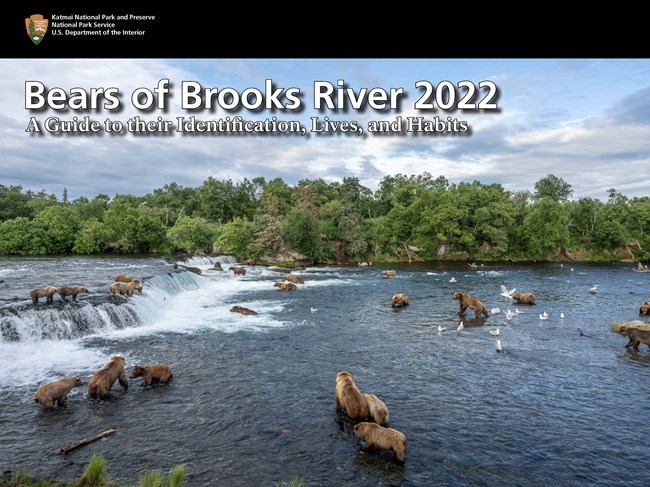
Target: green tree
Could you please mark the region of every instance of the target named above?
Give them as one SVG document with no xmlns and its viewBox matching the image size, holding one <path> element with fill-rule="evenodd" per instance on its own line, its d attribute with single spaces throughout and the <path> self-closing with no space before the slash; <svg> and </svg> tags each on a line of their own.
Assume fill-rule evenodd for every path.
<svg viewBox="0 0 650 487">
<path fill-rule="evenodd" d="M 280 226 L 280 232 L 284 241 L 293 248 L 299 251 L 305 256 L 314 260 L 318 260 L 322 257 L 323 244 L 320 235 L 320 224 L 318 218 L 313 214 L 301 208 L 295 208 L 288 213 L 283 220 Z"/>
<path fill-rule="evenodd" d="M 221 252 L 228 254 L 232 254 L 236 256 L 241 260 L 248 258 L 251 254 L 250 247 L 254 240 L 255 236 L 255 227 L 253 223 L 240 218 L 236 218 L 231 222 L 224 224 L 221 228 L 216 242 Z"/>
<path fill-rule="evenodd" d="M 77 235 L 72 250 L 74 253 L 83 254 L 91 254 L 103 252 L 105 248 L 109 246 L 109 242 L 110 238 L 104 224 L 95 218 L 83 222 Z"/>
<path fill-rule="evenodd" d="M 535 183 L 535 188 L 534 199 L 538 201 L 544 198 L 549 198 L 557 202 L 567 201 L 573 193 L 571 185 L 562 179 L 552 174 L 550 174 Z"/>
<path fill-rule="evenodd" d="M 168 229 L 166 234 L 167 238 L 175 249 L 191 253 L 205 253 L 210 252 L 212 245 L 213 228 L 205 219 L 198 217 L 193 217 L 182 216 L 172 228 Z"/>
<path fill-rule="evenodd" d="M 51 253 L 67 253 L 72 250 L 80 225 L 80 223 L 75 206 L 59 204 L 59 205 L 46 207 L 35 217 L 34 222 L 45 230 L 48 241 L 48 246 Z"/>
<path fill-rule="evenodd" d="M 29 199 L 29 195 L 22 193 L 22 186 L 13 186 L 7 187 L 0 184 L 0 221 L 13 219 L 17 217 L 29 217 L 33 214 L 31 209 L 28 205 Z"/>
<path fill-rule="evenodd" d="M 524 219 L 523 226 L 523 232 L 527 242 L 527 250 L 531 253 L 540 256 L 546 252 L 555 251 L 561 246 L 565 246 L 569 238 L 568 226 L 569 220 L 569 209 L 551 198 L 544 198 L 531 206 L 530 210 Z"/>
<path fill-rule="evenodd" d="M 44 255 L 52 252 L 48 244 L 48 237 L 45 230 L 39 224 L 24 217 L 17 217 L 17 218 L 0 222 L 0 254 L 35 255 Z"/>
</svg>

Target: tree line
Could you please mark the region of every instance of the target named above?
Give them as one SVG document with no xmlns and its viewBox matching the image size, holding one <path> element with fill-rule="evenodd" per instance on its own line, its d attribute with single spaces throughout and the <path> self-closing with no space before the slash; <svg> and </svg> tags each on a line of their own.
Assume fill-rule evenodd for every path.
<svg viewBox="0 0 650 487">
<path fill-rule="evenodd" d="M 322 179 L 303 179 L 291 187 L 280 178 L 267 181 L 261 177 L 237 181 L 208 178 L 198 187 L 184 187 L 173 182 L 142 196 L 118 194 L 112 197 L 100 194 L 91 199 L 83 197 L 69 201 L 65 188 L 61 199 L 44 191 L 24 191 L 21 186 L 0 186 L 0 253 L 21 255 L 123 253 L 228 253 L 244 259 L 293 254 L 314 262 L 466 259 L 479 260 L 520 260 L 552 258 L 561 248 L 591 260 L 614 260 L 621 257 L 616 250 L 626 246 L 638 261 L 647 259 L 650 246 L 650 196 L 629 198 L 610 188 L 607 201 L 591 198 L 572 199 L 572 185 L 551 173 L 534 184 L 534 191 L 506 191 L 500 183 L 485 184 L 478 181 L 451 183 L 443 176 L 435 178 L 427 172 L 415 175 L 392 175 L 384 177 L 375 192 L 360 184 L 358 177 L 328 183 Z"/>
</svg>

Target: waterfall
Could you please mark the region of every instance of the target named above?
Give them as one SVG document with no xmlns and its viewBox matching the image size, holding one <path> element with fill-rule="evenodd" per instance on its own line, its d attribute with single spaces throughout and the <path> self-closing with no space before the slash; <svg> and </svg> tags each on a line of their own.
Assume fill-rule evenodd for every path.
<svg viewBox="0 0 650 487">
<path fill-rule="evenodd" d="M 106 331 L 138 326 L 148 323 L 157 316 L 159 310 L 166 298 L 184 291 L 198 289 L 202 284 L 201 278 L 190 272 L 182 270 L 156 275 L 143 279 L 143 292 L 134 294 L 133 298 L 128 299 L 124 296 L 100 295 L 90 295 L 73 303 L 56 302 L 52 304 L 20 304 L 0 307 L 0 343 L 45 340 L 69 340 Z"/>
<path fill-rule="evenodd" d="M 220 255 L 216 256 L 194 256 L 189 258 L 182 261 L 181 262 L 186 265 L 191 266 L 211 266 L 217 261 L 223 264 L 233 264 L 237 263 L 237 259 L 231 255 Z"/>
</svg>

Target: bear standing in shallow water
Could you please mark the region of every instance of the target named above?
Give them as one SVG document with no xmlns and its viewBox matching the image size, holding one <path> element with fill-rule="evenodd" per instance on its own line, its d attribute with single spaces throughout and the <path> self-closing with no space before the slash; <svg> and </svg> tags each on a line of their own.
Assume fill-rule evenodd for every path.
<svg viewBox="0 0 650 487">
<path fill-rule="evenodd" d="M 44 385 L 38 389 L 35 395 L 35 401 L 40 404 L 46 409 L 49 409 L 53 407 L 55 402 L 57 402 L 59 406 L 65 406 L 65 402 L 68 394 L 72 388 L 83 385 L 83 381 L 78 377 L 69 377 L 52 382 Z"/>
<path fill-rule="evenodd" d="M 166 364 L 158 364 L 154 365 L 136 365 L 132 370 L 130 378 L 143 377 L 145 386 L 151 385 L 153 383 L 165 383 L 170 381 L 173 377 L 171 370 Z"/>
<path fill-rule="evenodd" d="M 365 448 L 369 449 L 392 450 L 395 454 L 396 459 L 400 462 L 404 463 L 407 441 L 404 434 L 397 430 L 390 428 L 385 428 L 375 423 L 367 422 L 358 423 L 354 428 L 354 434 L 365 441 Z"/>
<path fill-rule="evenodd" d="M 123 356 L 113 356 L 108 364 L 94 374 L 88 384 L 88 392 L 91 397 L 95 397 L 104 398 L 108 396 L 111 388 L 115 381 L 119 379 L 119 383 L 123 387 L 125 392 L 128 390 L 128 381 L 124 370 L 125 360 Z"/>
<path fill-rule="evenodd" d="M 366 400 L 357 387 L 349 372 L 343 371 L 337 375 L 335 393 L 337 407 L 345 410 L 348 416 L 352 419 L 357 419 L 366 420 L 370 418 L 370 411 Z"/>
<path fill-rule="evenodd" d="M 470 295 L 458 292 L 453 293 L 453 299 L 458 300 L 460 304 L 460 308 L 458 314 L 463 315 L 465 311 L 468 307 L 474 311 L 476 315 L 476 318 L 479 318 L 481 314 L 484 314 L 486 317 L 489 316 L 487 309 L 483 305 L 478 299 Z"/>
</svg>

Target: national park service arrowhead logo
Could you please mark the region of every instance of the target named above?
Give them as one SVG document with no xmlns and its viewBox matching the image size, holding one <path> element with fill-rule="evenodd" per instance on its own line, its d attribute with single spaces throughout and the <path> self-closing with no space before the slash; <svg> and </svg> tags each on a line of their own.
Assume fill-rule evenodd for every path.
<svg viewBox="0 0 650 487">
<path fill-rule="evenodd" d="M 27 33 L 32 42 L 37 45 L 42 41 L 46 33 L 48 28 L 49 20 L 44 18 L 43 19 L 43 15 L 35 14 L 25 19 L 25 22 Z"/>
</svg>

